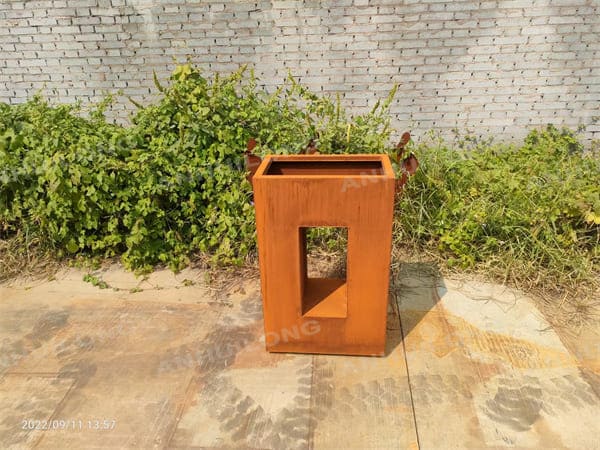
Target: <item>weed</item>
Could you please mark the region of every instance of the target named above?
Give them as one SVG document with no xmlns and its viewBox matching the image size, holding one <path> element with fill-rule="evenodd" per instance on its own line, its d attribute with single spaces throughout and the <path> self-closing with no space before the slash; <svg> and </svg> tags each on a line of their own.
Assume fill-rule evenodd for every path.
<svg viewBox="0 0 600 450">
<path fill-rule="evenodd" d="M 420 143 L 415 150 L 421 162 L 420 169 L 397 204 L 395 245 L 414 245 L 438 255 L 449 267 L 482 270 L 508 280 L 534 286 L 546 284 L 575 286 L 592 280 L 597 276 L 600 258 L 600 160 L 597 153 L 585 151 L 573 132 L 550 126 L 543 130 L 533 130 L 520 146 L 463 140 L 456 148 L 437 138 Z"/>
<path fill-rule="evenodd" d="M 83 280 L 85 282 L 87 282 L 98 288 L 102 289 L 106 289 L 110 287 L 106 282 L 99 277 L 96 276 L 88 273 L 89 274 L 84 275 Z"/>
</svg>

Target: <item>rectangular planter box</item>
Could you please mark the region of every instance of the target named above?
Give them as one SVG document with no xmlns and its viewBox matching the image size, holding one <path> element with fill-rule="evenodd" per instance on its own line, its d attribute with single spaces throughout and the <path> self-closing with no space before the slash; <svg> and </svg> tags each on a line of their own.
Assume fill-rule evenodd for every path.
<svg viewBox="0 0 600 450">
<path fill-rule="evenodd" d="M 387 308 L 395 181 L 392 167 L 388 155 L 270 155 L 265 158 L 252 179 L 254 194 L 265 329 L 267 351 L 364 355 L 383 355 L 385 351 Z M 348 240 L 346 279 L 308 278 L 306 262 L 306 228 L 323 226 L 348 228 Z"/>
</svg>

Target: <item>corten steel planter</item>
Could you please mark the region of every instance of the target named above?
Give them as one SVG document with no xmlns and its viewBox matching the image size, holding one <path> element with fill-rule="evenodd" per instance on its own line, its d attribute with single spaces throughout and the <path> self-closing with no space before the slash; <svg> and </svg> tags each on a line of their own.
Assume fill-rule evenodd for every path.
<svg viewBox="0 0 600 450">
<path fill-rule="evenodd" d="M 388 292 L 395 182 L 393 170 L 388 155 L 270 155 L 264 159 L 252 179 L 255 203 L 266 343 L 267 351 L 361 355 L 383 355 L 385 350 Z M 346 279 L 308 278 L 307 273 L 306 248 L 306 227 L 346 227 L 348 232 Z"/>
</svg>

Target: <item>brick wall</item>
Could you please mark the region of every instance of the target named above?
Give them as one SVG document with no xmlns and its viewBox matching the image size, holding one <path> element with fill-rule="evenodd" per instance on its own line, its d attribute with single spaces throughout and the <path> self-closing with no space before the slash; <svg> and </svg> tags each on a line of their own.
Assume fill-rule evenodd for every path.
<svg viewBox="0 0 600 450">
<path fill-rule="evenodd" d="M 600 126 L 593 122 L 600 113 L 600 0 L 501 0 L 493 1 L 411 0 L 249 1 L 207 2 L 188 0 L 61 0 L 29 1 L 0 0 L 0 101 L 18 103 L 42 88 L 49 97 L 65 102 L 98 100 L 107 91 L 121 90 L 137 100 L 151 100 L 156 93 L 152 81 L 153 70 L 164 80 L 178 62 L 190 58 L 211 72 L 235 70 L 241 62 L 253 65 L 260 79 L 270 91 L 283 80 L 289 70 L 316 91 L 342 95 L 346 106 L 358 112 L 370 107 L 397 82 L 400 88 L 392 110 L 398 128 L 411 130 L 418 136 L 433 128 L 451 136 L 453 128 L 510 140 L 523 136 L 528 127 L 552 123 L 570 126 L 587 125 L 586 139 L 600 138 Z M 123 121 L 133 106 L 122 98 L 112 113 Z"/>
</svg>

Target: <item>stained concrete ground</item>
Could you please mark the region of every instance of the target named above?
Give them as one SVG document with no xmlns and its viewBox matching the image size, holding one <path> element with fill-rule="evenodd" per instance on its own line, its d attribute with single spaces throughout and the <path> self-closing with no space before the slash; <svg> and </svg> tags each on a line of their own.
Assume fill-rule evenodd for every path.
<svg viewBox="0 0 600 450">
<path fill-rule="evenodd" d="M 190 269 L 176 275 L 166 271 L 155 272 L 143 282 L 115 265 L 96 274 L 110 286 L 104 290 L 82 281 L 84 273 L 73 268 L 60 272 L 53 281 L 16 280 L 0 285 L 0 448 L 167 448 L 354 449 L 547 448 L 600 449 L 600 327 L 592 324 L 578 335 L 562 334 L 549 325 L 530 298 L 503 286 L 442 278 L 418 265 L 405 264 L 393 283 L 390 296 L 387 357 L 377 358 L 265 353 L 264 347 L 260 290 L 256 277 L 229 283 L 224 291 L 206 285 L 204 272 Z"/>
</svg>

